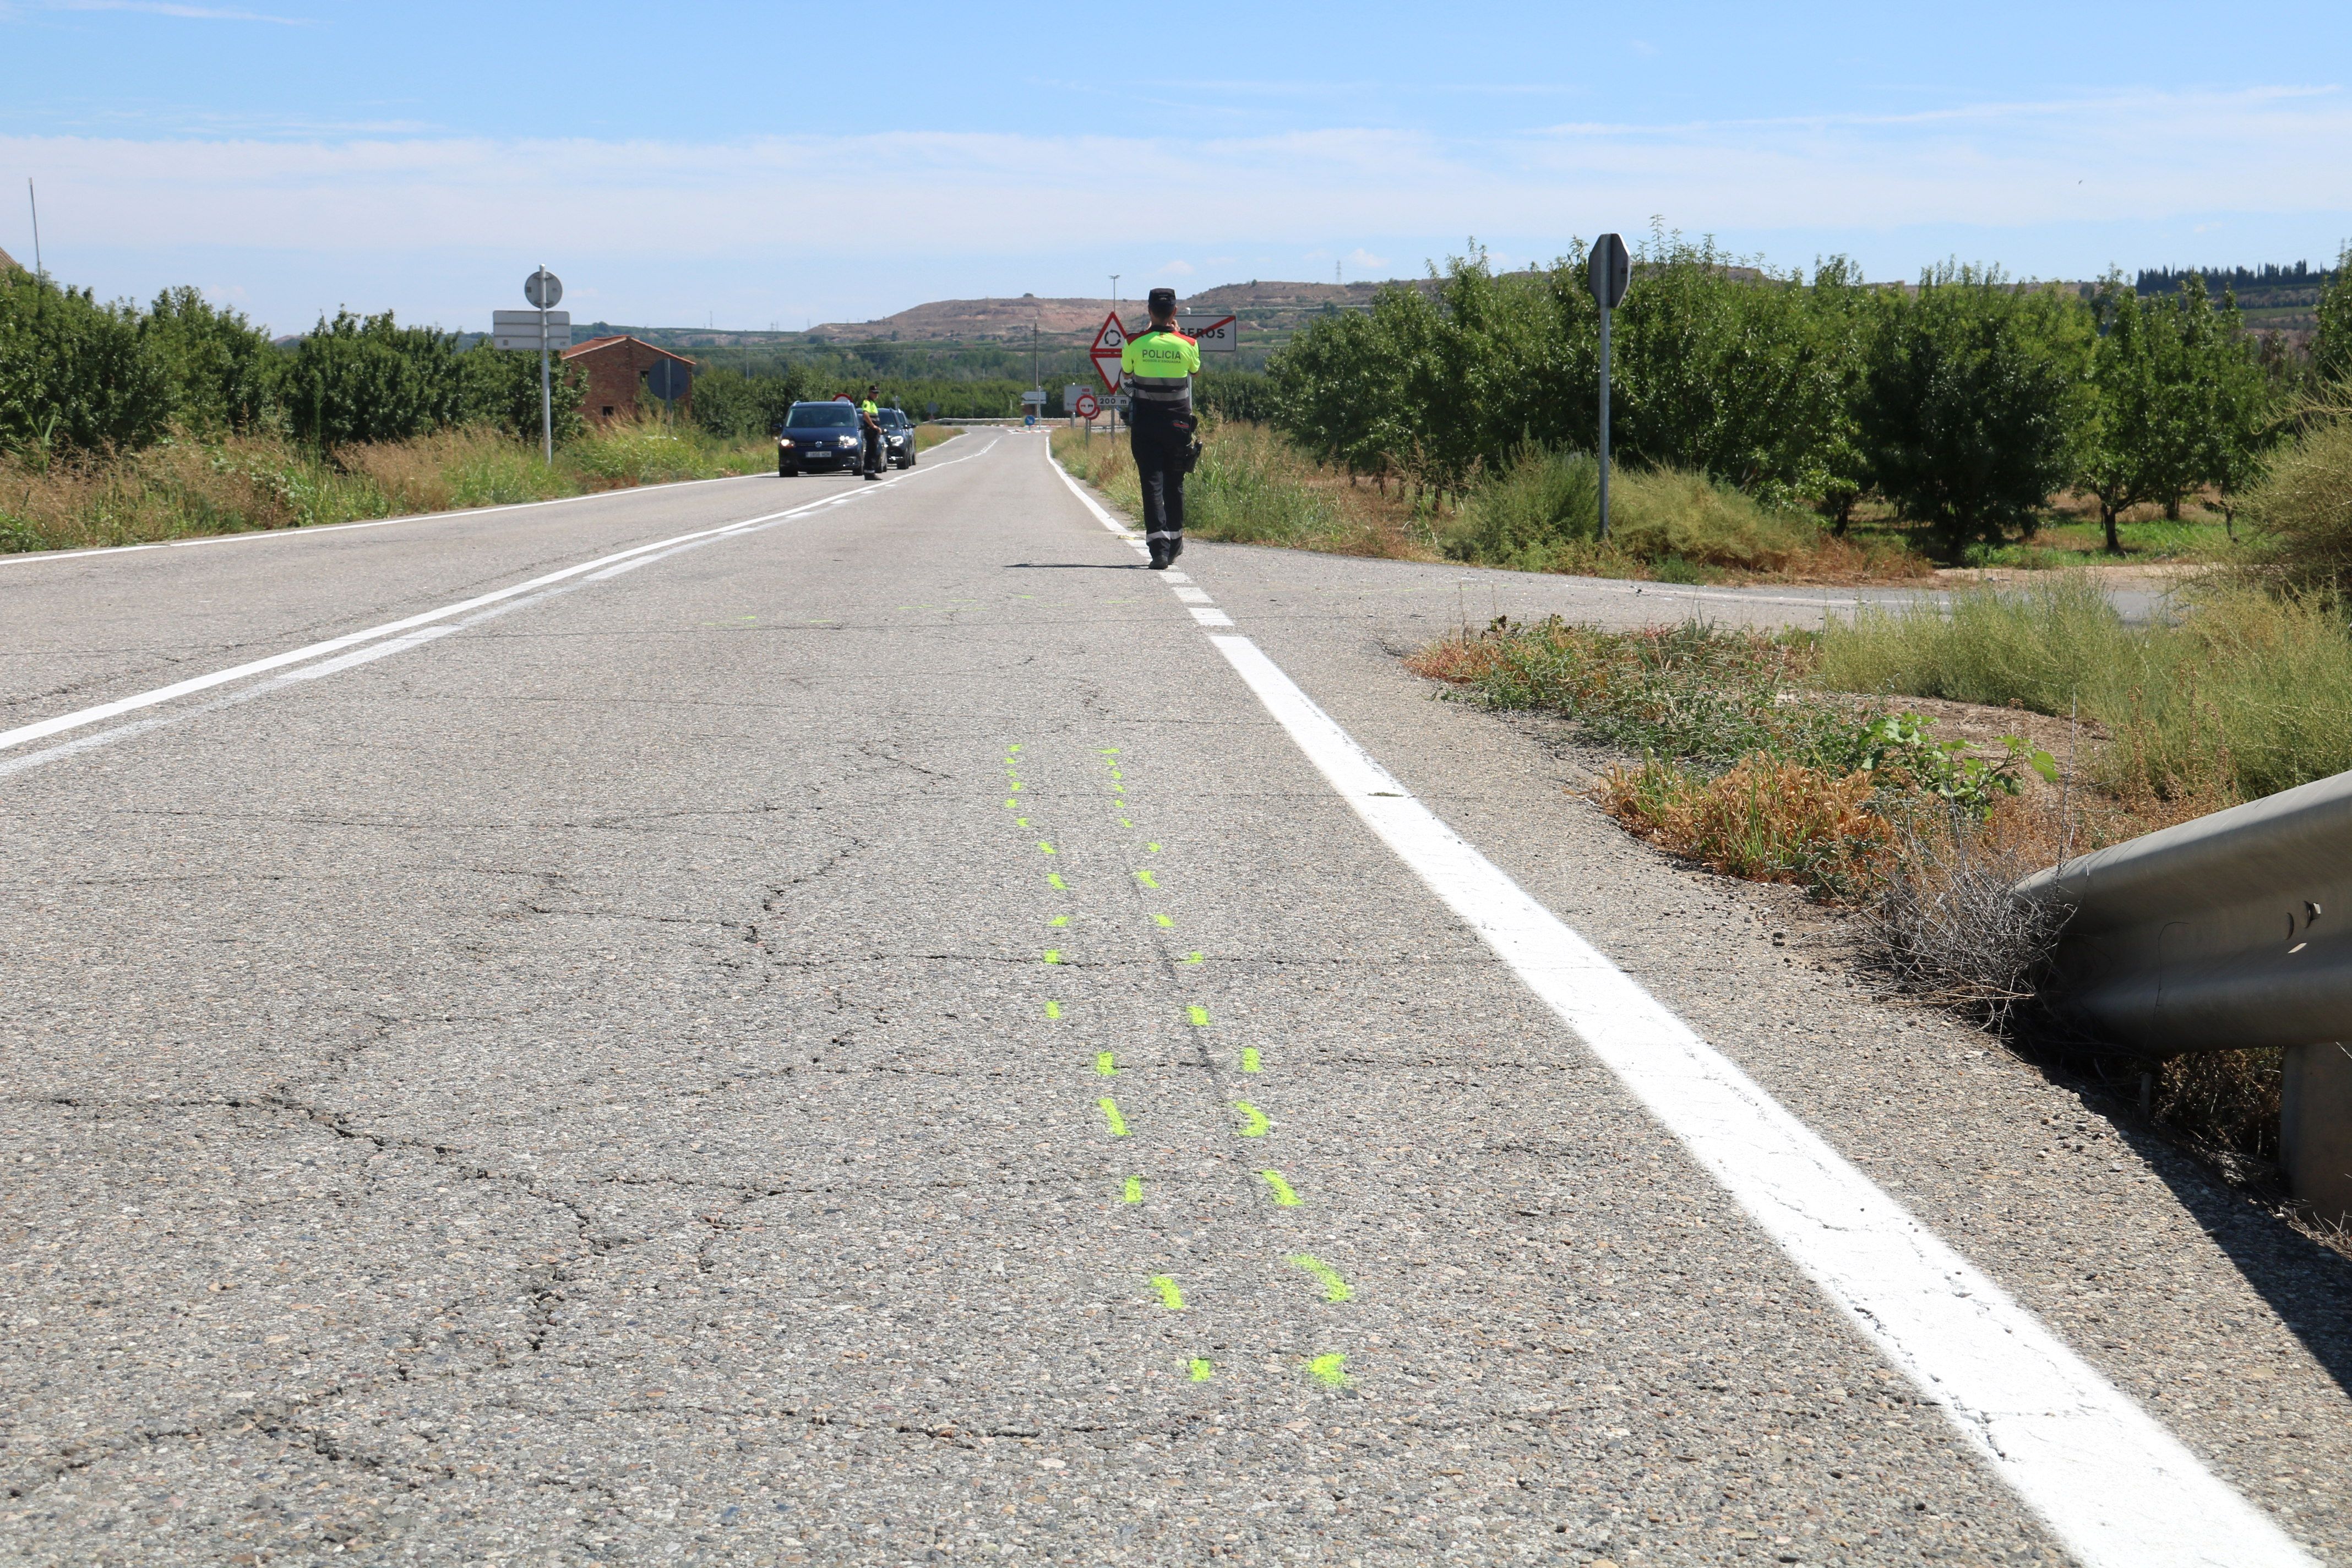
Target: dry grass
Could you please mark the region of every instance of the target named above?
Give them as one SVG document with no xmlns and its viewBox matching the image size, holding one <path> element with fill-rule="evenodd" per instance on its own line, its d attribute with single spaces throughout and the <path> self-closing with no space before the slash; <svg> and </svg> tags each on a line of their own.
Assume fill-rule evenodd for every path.
<svg viewBox="0 0 2352 1568">
<path fill-rule="evenodd" d="M 1640 837 L 1715 871 L 1752 880 L 1793 882 L 1816 890 L 1862 888 L 1880 879 L 1886 854 L 1886 823 L 1872 807 L 1877 786 L 1866 773 L 1833 773 L 1757 752 L 1712 777 L 1670 762 L 1648 760 L 1637 767 L 1610 769 L 1595 793 L 1601 805 Z"/>
<path fill-rule="evenodd" d="M 767 440 L 729 441 L 655 425 L 623 425 L 566 444 L 551 469 L 531 445 L 486 428 L 450 429 L 406 441 L 344 447 L 324 456 L 277 437 L 176 437 L 134 453 L 44 462 L 20 456 L 0 458 L 0 550 L 32 551 L 101 547 L 236 531 L 291 527 L 530 500 L 642 484 L 759 471 L 774 460 Z"/>
</svg>

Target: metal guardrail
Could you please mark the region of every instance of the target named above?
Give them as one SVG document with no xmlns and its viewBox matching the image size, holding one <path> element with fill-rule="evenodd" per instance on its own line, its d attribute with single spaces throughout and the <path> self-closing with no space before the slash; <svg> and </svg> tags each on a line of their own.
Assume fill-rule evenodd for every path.
<svg viewBox="0 0 2352 1568">
<path fill-rule="evenodd" d="M 2260 1047 L 2284 1047 L 2287 1058 L 2282 1125 L 2283 1160 L 2293 1189 L 2331 1219 L 2352 1213 L 2352 773 L 2344 773 L 2075 858 L 2021 881 L 2020 894 L 2072 907 L 2053 959 L 2050 998 L 2115 1040 L 2149 1057 Z"/>
</svg>

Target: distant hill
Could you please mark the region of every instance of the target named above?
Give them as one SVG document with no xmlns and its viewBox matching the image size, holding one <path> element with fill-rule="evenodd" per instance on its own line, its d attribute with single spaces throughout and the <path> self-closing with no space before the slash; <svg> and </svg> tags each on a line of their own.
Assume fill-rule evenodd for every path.
<svg viewBox="0 0 2352 1568">
<path fill-rule="evenodd" d="M 1042 343 L 1088 344 L 1113 308 L 1110 298 L 1045 298 L 1026 296 L 934 301 L 868 321 L 825 323 L 803 335 L 829 341 L 947 342 L 997 342 L 1026 345 L 1034 328 Z M 1252 280 L 1204 289 L 1181 298 L 1182 309 L 1235 314 L 1246 337 L 1252 330 L 1287 336 L 1312 316 L 1332 310 L 1366 309 L 1387 282 L 1340 284 Z M 1130 321 L 1143 314 L 1140 295 L 1122 297 L 1118 307 Z M 1398 280 L 1407 287 L 1423 286 L 1421 280 Z"/>
</svg>

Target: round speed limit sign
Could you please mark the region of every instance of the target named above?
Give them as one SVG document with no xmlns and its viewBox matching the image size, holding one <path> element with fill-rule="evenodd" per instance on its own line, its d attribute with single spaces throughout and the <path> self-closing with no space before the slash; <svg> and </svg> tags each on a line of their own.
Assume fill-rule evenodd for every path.
<svg viewBox="0 0 2352 1568">
<path fill-rule="evenodd" d="M 1100 404 L 1092 393 L 1081 393 L 1073 405 L 1073 412 L 1080 418 L 1092 419 L 1099 413 Z"/>
</svg>

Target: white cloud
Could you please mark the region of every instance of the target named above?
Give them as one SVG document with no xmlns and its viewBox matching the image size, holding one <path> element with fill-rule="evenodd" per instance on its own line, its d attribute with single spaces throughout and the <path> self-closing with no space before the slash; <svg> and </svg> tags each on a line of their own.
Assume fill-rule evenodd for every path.
<svg viewBox="0 0 2352 1568">
<path fill-rule="evenodd" d="M 49 0 L 45 9 L 86 12 L 129 12 L 182 19 L 259 23 L 293 26 L 313 26 L 310 19 L 273 16 L 241 10 L 178 4 L 169 0 Z"/>
<path fill-rule="evenodd" d="M 869 261 L 879 251 L 919 263 L 925 278 L 1061 278 L 1103 266 L 1145 268 L 1106 213 L 1102 168 L 1152 167 L 1157 189 L 1183 210 L 1196 253 L 1336 255 L 1360 238 L 1413 263 L 1491 235 L 1515 255 L 1559 253 L 1572 236 L 1643 229 L 1654 213 L 1687 231 L 1745 234 L 1781 262 L 1810 261 L 1822 236 L 1975 228 L 2030 237 L 2168 221 L 2179 229 L 2235 215 L 2293 216 L 2326 244 L 2352 226 L 2352 172 L 2336 153 L 2352 135 L 2352 100 L 2333 89 L 2275 89 L 1980 106 L 1914 114 L 1654 125 L 1570 124 L 1475 142 L 1389 130 L 1336 130 L 1169 144 L 1140 139 L 933 133 L 770 138 L 723 143 L 404 136 L 308 139 L 0 137 L 0 164 L 39 174 L 45 226 L 95 252 L 181 255 L 200 247 L 278 255 L 279 274 L 348 276 L 330 258 L 362 258 L 435 288 L 493 257 L 545 257 L 642 293 L 643 280 L 695 269 L 745 279 L 747 288 L 878 313 L 912 301 L 858 293 L 882 288 Z M 313 307 L 320 284 L 261 305 L 290 318 Z M 1362 249 L 1346 258 L 1351 273 L 1390 265 Z"/>
<path fill-rule="evenodd" d="M 1352 251 L 1344 258 L 1346 265 L 1360 273 L 1386 268 L 1391 264 L 1386 258 L 1373 255 L 1360 247 Z"/>
</svg>

